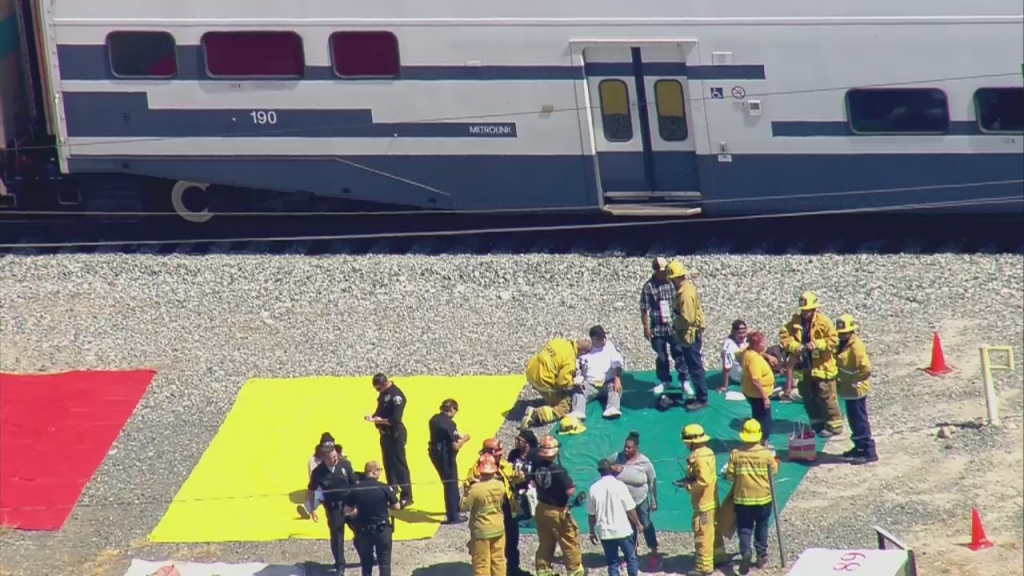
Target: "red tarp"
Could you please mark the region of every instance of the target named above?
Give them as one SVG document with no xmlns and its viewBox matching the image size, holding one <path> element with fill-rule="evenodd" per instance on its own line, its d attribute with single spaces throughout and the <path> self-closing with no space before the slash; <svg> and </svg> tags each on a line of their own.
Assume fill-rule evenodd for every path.
<svg viewBox="0 0 1024 576">
<path fill-rule="evenodd" d="M 0 525 L 28 530 L 58 530 L 63 526 L 84 489 L 132 414 L 156 373 L 150 370 L 100 372 L 84 371 L 47 375 L 24 375 L 0 374 Z"/>
</svg>

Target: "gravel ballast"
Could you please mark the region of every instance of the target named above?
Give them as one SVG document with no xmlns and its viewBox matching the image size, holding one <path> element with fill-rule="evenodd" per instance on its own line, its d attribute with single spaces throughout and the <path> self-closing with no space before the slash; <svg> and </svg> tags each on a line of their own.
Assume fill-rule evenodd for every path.
<svg viewBox="0 0 1024 576">
<path fill-rule="evenodd" d="M 2 574 L 70 574 L 76 566 L 89 565 L 96 574 L 122 574 L 131 557 L 291 563 L 329 559 L 325 543 L 302 541 L 175 546 L 147 544 L 145 540 L 217 431 L 246 378 L 315 375 L 521 373 L 528 358 L 551 337 L 581 335 L 592 324 L 603 324 L 634 369 L 653 369 L 653 355 L 639 328 L 638 294 L 649 273 L 649 258 L 562 256 L 240 256 L 60 255 L 0 258 L 0 369 L 21 372 L 152 367 L 159 373 L 61 533 L 2 532 Z M 695 274 L 709 326 L 704 360 L 710 369 L 720 366 L 718 348 L 734 318 L 742 318 L 774 339 L 804 289 L 816 291 L 827 314 L 852 313 L 858 320 L 877 374 L 870 410 L 882 462 L 864 468 L 824 463 L 812 469 L 783 514 L 788 556 L 809 547 L 873 547 L 872 523 L 884 526 L 956 569 L 947 573 L 969 576 L 974 568 L 947 543 L 967 541 L 971 506 L 984 506 L 990 537 L 1017 542 L 1015 550 L 996 547 L 1019 567 L 1024 536 L 1024 471 L 1021 466 L 1022 371 L 995 374 L 1005 426 L 1001 429 L 963 425 L 984 415 L 978 346 L 1012 345 L 1021 360 L 1024 337 L 1024 259 L 1019 255 L 864 256 L 698 256 L 682 258 Z M 396 576 L 467 576 L 464 527 L 443 527 L 431 542 L 398 543 L 394 563 Z M 663 535 L 668 568 L 680 573 L 691 564 L 692 542 L 690 535 Z M 938 330 L 955 373 L 941 380 L 925 375 L 933 332 Z M 849 446 L 838 438 L 826 450 L 838 454 Z M 531 559 L 534 543 L 524 536 L 522 552 Z M 514 426 L 509 421 L 501 430 L 507 439 Z"/>
</svg>

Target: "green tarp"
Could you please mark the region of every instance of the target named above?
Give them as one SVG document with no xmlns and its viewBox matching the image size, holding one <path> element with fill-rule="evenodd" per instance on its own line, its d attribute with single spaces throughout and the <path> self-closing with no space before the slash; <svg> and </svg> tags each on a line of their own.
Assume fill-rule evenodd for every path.
<svg viewBox="0 0 1024 576">
<path fill-rule="evenodd" d="M 699 423 L 712 438 L 710 446 L 715 452 L 719 471 L 726 463 L 731 450 L 739 445 L 738 432 L 752 413 L 747 401 L 726 401 L 724 395 L 713 390 L 722 386 L 721 371 L 708 372 L 708 383 L 711 390 L 709 409 L 692 414 L 678 406 L 662 413 L 654 408 L 654 399 L 651 389 L 658 383 L 654 372 L 627 373 L 623 377 L 622 418 L 613 421 L 603 420 L 601 403 L 594 401 L 588 406 L 587 431 L 577 435 L 557 435 L 561 443 L 561 463 L 566 467 L 579 489 L 586 489 L 598 479 L 596 463 L 622 449 L 625 438 L 631 430 L 641 434 L 641 451 L 653 461 L 656 470 L 659 509 L 652 518 L 658 531 L 677 532 L 691 532 L 692 512 L 689 495 L 685 490 L 677 488 L 671 483 L 683 476 L 688 451 L 681 439 L 681 430 L 686 424 Z M 802 404 L 774 401 L 773 406 L 773 426 L 770 440 L 782 461 L 780 471 L 775 480 L 780 511 L 787 502 L 808 470 L 808 464 L 787 461 L 786 450 L 790 433 L 798 423 L 809 424 Z M 588 529 L 585 506 L 575 508 L 574 515 L 583 532 Z M 723 498 L 730 487 L 730 482 L 719 480 L 719 499 Z M 534 532 L 532 523 L 522 525 L 525 532 Z M 818 440 L 819 450 L 825 441 Z"/>
</svg>

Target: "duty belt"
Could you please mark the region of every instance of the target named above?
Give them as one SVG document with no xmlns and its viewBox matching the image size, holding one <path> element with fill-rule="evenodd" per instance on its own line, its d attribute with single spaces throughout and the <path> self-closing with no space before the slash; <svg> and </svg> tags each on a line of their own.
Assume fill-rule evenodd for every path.
<svg viewBox="0 0 1024 576">
<path fill-rule="evenodd" d="M 380 534 L 387 528 L 391 525 L 387 522 L 375 522 L 362 525 L 359 527 L 361 531 L 363 531 L 374 534 Z"/>
</svg>

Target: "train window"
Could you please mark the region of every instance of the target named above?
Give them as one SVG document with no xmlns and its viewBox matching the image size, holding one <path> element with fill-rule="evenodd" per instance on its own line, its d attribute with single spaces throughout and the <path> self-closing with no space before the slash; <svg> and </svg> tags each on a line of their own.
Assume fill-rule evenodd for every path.
<svg viewBox="0 0 1024 576">
<path fill-rule="evenodd" d="M 276 31 L 245 31 L 243 32 L 209 32 L 203 35 L 202 42 L 207 71 L 210 77 L 239 78 L 300 78 L 304 75 L 305 65 L 302 39 L 297 33 Z"/>
<path fill-rule="evenodd" d="M 605 139 L 610 142 L 629 142 L 633 137 L 633 129 L 630 100 L 627 85 L 622 80 L 612 79 L 606 79 L 599 83 L 600 106 Z"/>
<path fill-rule="evenodd" d="M 975 93 L 974 98 L 979 127 L 983 132 L 996 133 L 1019 133 L 1024 132 L 1024 88 L 1016 87 L 1007 87 L 1005 88 L 980 88 Z"/>
<path fill-rule="evenodd" d="M 117 78 L 156 78 L 167 79 L 174 78 L 177 73 L 176 45 L 173 36 L 166 32 L 138 31 L 115 31 L 108 35 L 106 41 L 111 72 Z"/>
<path fill-rule="evenodd" d="M 338 76 L 346 78 L 396 78 L 400 71 L 400 55 L 397 37 L 393 33 L 385 31 L 348 31 L 335 33 L 330 36 L 329 42 L 334 71 Z"/>
<path fill-rule="evenodd" d="M 946 134 L 949 128 L 949 113 L 946 95 L 942 90 L 931 88 L 902 88 L 898 89 L 852 89 L 845 94 L 850 128 L 854 134 Z"/>
<path fill-rule="evenodd" d="M 683 92 L 683 87 L 679 81 L 663 79 L 656 81 L 654 85 L 659 134 L 662 139 L 668 142 L 678 142 L 687 140 L 688 133 Z"/>
</svg>

